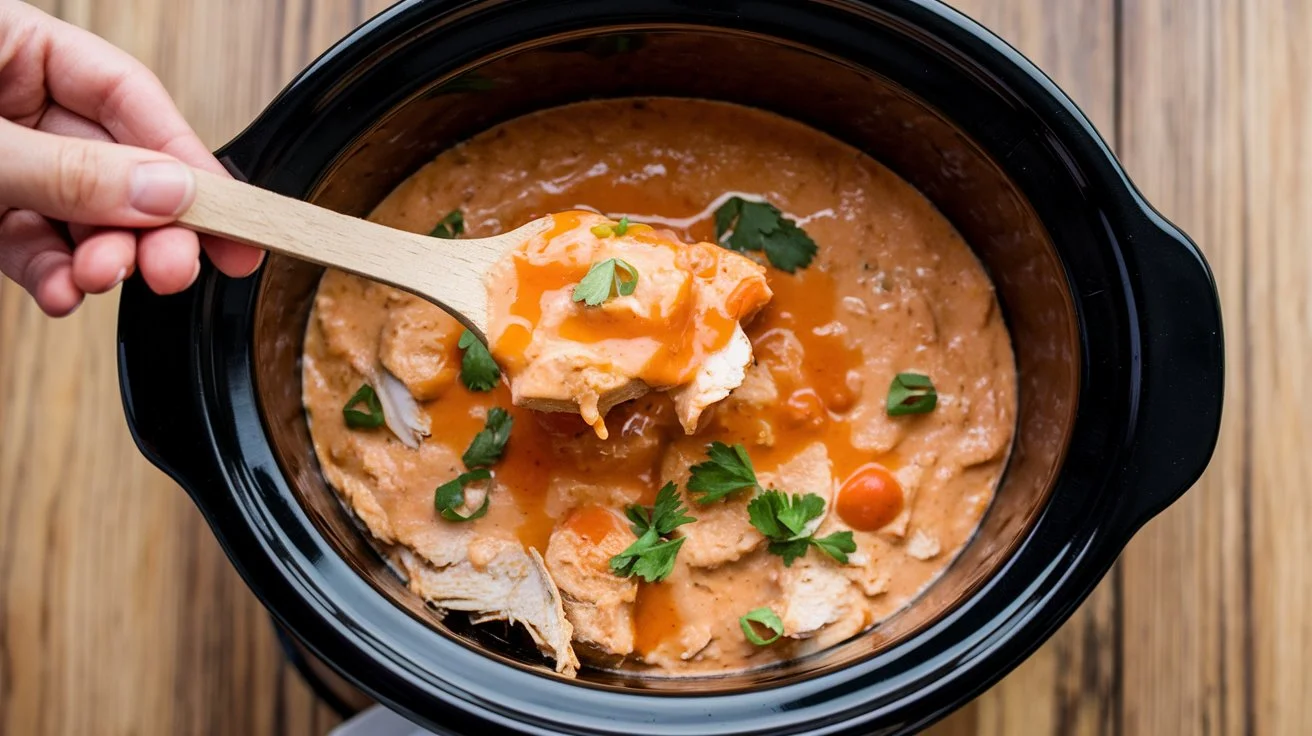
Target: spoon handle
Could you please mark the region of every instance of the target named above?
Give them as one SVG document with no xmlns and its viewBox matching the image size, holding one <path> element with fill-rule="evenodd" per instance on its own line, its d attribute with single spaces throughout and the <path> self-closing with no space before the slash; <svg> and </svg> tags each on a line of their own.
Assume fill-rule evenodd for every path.
<svg viewBox="0 0 1312 736">
<path fill-rule="evenodd" d="M 480 333 L 485 333 L 487 307 L 484 274 L 508 249 L 526 240 L 542 221 L 493 238 L 451 241 L 400 231 L 287 197 L 229 178 L 194 169 L 197 185 L 196 198 L 191 207 L 178 218 L 177 223 L 194 231 L 217 236 L 314 263 L 343 270 L 411 292 L 447 310 Z"/>
</svg>

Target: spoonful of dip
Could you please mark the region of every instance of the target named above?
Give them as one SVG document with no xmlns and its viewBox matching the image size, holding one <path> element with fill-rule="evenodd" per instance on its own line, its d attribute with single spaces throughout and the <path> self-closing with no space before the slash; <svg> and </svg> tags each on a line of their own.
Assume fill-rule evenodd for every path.
<svg viewBox="0 0 1312 736">
<path fill-rule="evenodd" d="M 751 344 L 741 327 L 772 298 L 761 264 L 711 243 L 684 244 L 671 232 L 582 210 L 546 215 L 493 238 L 446 240 L 393 229 L 198 170 L 195 203 L 177 219 L 185 227 L 356 274 L 412 293 L 450 312 L 483 338 L 509 379 L 514 404 L 538 410 L 579 413 L 601 438 L 608 436 L 603 417 L 614 406 L 653 390 L 670 392 L 683 430 L 692 435 L 704 411 L 739 385 L 752 358 Z"/>
</svg>

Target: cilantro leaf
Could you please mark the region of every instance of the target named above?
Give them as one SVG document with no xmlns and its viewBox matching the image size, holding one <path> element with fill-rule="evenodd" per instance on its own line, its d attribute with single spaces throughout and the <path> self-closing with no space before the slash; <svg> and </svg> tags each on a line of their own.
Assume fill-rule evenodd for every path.
<svg viewBox="0 0 1312 736">
<path fill-rule="evenodd" d="M 492 390 L 497 384 L 500 374 L 500 370 L 487 348 L 470 330 L 466 329 L 462 334 L 458 342 L 458 347 L 464 351 L 460 376 L 462 383 L 471 390 L 483 392 Z"/>
<path fill-rule="evenodd" d="M 930 412 L 937 406 L 938 394 L 929 377 L 923 374 L 913 373 L 898 373 L 892 381 L 886 398 L 886 411 L 889 416 L 897 416 Z"/>
<path fill-rule="evenodd" d="M 810 543 L 837 561 L 844 564 L 848 562 L 848 554 L 856 551 L 856 545 L 851 531 L 843 531 L 834 533 L 822 538 L 814 538 L 810 539 Z"/>
<path fill-rule="evenodd" d="M 634 574 L 633 569 L 642 554 L 660 541 L 660 536 L 654 530 L 649 528 L 640 535 L 637 540 L 624 550 L 610 559 L 609 566 L 613 573 L 622 577 L 630 577 Z"/>
<path fill-rule="evenodd" d="M 791 273 L 810 264 L 818 249 L 811 237 L 792 220 L 783 216 L 781 210 L 766 202 L 749 201 L 738 197 L 732 197 L 715 211 L 716 238 L 721 246 L 738 252 L 763 251 L 770 264 L 779 269 Z"/>
<path fill-rule="evenodd" d="M 730 446 L 718 441 L 710 444 L 707 449 L 708 461 L 694 465 L 690 469 L 691 474 L 687 486 L 690 492 L 702 494 L 695 499 L 700 506 L 724 499 L 733 494 L 746 489 L 760 489 L 751 461 L 743 445 L 737 444 Z"/>
<path fill-rule="evenodd" d="M 781 219 L 778 230 L 762 235 L 762 246 L 768 260 L 774 267 L 789 273 L 794 273 L 797 269 L 808 267 L 818 250 L 817 244 L 790 219 Z"/>
<path fill-rule="evenodd" d="M 680 537 L 674 539 L 664 540 L 649 547 L 636 560 L 632 569 L 633 574 L 638 576 L 649 583 L 662 581 L 672 573 L 676 556 L 686 538 Z"/>
<path fill-rule="evenodd" d="M 840 562 L 847 563 L 847 553 L 857 550 L 851 531 L 837 532 L 826 537 L 817 539 L 805 531 L 808 523 L 820 517 L 824 513 L 825 503 L 821 497 L 814 493 L 789 495 L 777 490 L 771 489 L 757 496 L 748 505 L 749 518 L 752 525 L 769 540 L 767 551 L 783 558 L 784 566 L 790 566 L 797 559 L 805 555 L 810 546 L 814 546 Z"/>
<path fill-rule="evenodd" d="M 781 557 L 787 568 L 797 559 L 805 555 L 809 546 L 809 538 L 802 538 L 785 541 L 771 541 L 767 546 L 767 552 Z"/>
<path fill-rule="evenodd" d="M 672 572 L 675 558 L 685 538 L 681 537 L 669 539 L 669 534 L 680 525 L 695 522 L 694 518 L 688 516 L 673 482 L 668 482 L 658 493 L 654 507 L 650 508 L 638 505 L 630 505 L 626 510 L 626 514 L 633 523 L 631 528 L 638 539 L 622 552 L 610 559 L 611 571 L 623 577 L 640 576 L 649 583 L 661 581 Z"/>
<path fill-rule="evenodd" d="M 434 499 L 435 510 L 446 520 L 458 522 L 472 521 L 485 515 L 490 502 L 490 494 L 485 494 L 483 502 L 479 508 L 467 516 L 462 515 L 455 510 L 464 505 L 465 500 L 464 487 L 470 483 L 490 479 L 492 474 L 487 469 L 478 469 L 461 474 L 454 479 L 441 485 L 436 489 Z"/>
<path fill-rule="evenodd" d="M 688 510 L 683 504 L 677 492 L 677 485 L 668 481 L 657 494 L 655 505 L 650 508 L 634 504 L 627 507 L 626 514 L 633 523 L 633 533 L 640 536 L 650 529 L 655 529 L 660 536 L 667 536 L 678 526 L 696 521 L 696 519 L 685 515 Z"/>
<path fill-rule="evenodd" d="M 611 559 L 609 563 L 612 572 L 622 577 L 638 576 L 649 583 L 659 582 L 672 573 L 675 557 L 686 538 L 662 539 L 655 528 L 650 528 L 625 550 Z"/>
<path fill-rule="evenodd" d="M 459 237 L 464 231 L 464 220 L 462 212 L 457 208 L 448 213 L 445 217 L 440 220 L 430 232 L 430 236 L 445 239 L 453 239 Z"/>
<path fill-rule="evenodd" d="M 599 306 L 615 294 L 627 296 L 634 292 L 639 278 L 637 270 L 623 259 L 611 258 L 593 264 L 585 276 L 575 287 L 572 293 L 573 302 L 582 302 L 589 307 Z"/>
<path fill-rule="evenodd" d="M 499 461 L 509 438 L 514 419 L 507 411 L 499 407 L 493 407 L 488 411 L 484 428 L 476 434 L 462 457 L 464 465 L 469 469 L 489 467 Z"/>
<path fill-rule="evenodd" d="M 784 627 L 780 617 L 767 607 L 761 607 L 748 612 L 739 618 L 740 627 L 748 641 L 758 646 L 766 646 L 778 640 L 783 634 Z M 759 623 L 773 632 L 773 636 L 768 639 L 761 637 L 753 626 L 752 623 Z"/>
<path fill-rule="evenodd" d="M 803 496 L 793 495 L 790 503 L 786 502 L 778 512 L 777 519 L 794 536 L 804 535 L 808 522 L 821 516 L 824 511 L 824 500 L 818 495 L 810 493 Z"/>
</svg>

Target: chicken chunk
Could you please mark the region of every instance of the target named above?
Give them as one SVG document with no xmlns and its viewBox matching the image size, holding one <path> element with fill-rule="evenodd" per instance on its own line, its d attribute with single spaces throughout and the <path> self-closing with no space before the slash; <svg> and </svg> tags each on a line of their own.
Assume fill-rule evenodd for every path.
<svg viewBox="0 0 1312 736">
<path fill-rule="evenodd" d="M 488 333 L 492 350 L 509 374 L 514 404 L 544 411 L 575 411 L 603 438 L 608 434 L 603 417 L 613 406 L 652 390 L 677 390 L 678 415 L 687 434 L 694 432 L 702 412 L 738 385 L 751 358 L 751 346 L 741 329 L 772 297 L 762 265 L 711 243 L 684 244 L 669 232 L 634 223 L 617 233 L 618 224 L 598 214 L 568 211 L 553 216 L 553 226 L 495 264 L 487 276 L 489 310 Z M 584 277 L 594 280 L 598 289 L 584 289 Z M 597 266 L 600 281 L 590 275 Z"/>
<path fill-rule="evenodd" d="M 444 567 L 436 567 L 405 548 L 399 550 L 397 559 L 407 577 L 410 590 L 441 610 L 457 610 L 475 613 L 474 623 L 502 620 L 523 625 L 543 653 L 554 660 L 556 672 L 572 677 L 577 671 L 579 664 L 571 644 L 573 629 L 565 615 L 559 592 L 538 552 L 530 548 L 527 552 L 517 543 L 503 542 L 482 568 L 467 560 Z"/>
<path fill-rule="evenodd" d="M 454 382 L 459 370 L 458 361 L 457 342 L 464 329 L 460 323 L 440 308 L 417 298 L 407 295 L 389 310 L 379 337 L 379 359 L 383 367 L 402 382 L 411 395 L 418 401 L 429 401 L 439 398 Z"/>
<path fill-rule="evenodd" d="M 696 496 L 684 490 L 686 501 L 698 520 L 696 524 L 683 525 L 675 532 L 686 538 L 679 557 L 694 568 L 713 568 L 739 559 L 760 545 L 765 538 L 751 524 L 746 508 L 752 497 L 748 491 L 738 493 L 725 500 L 703 505 L 695 503 Z M 833 481 L 828 451 L 823 443 L 817 442 L 809 445 L 775 471 L 758 473 L 758 479 L 763 487 L 780 489 L 792 494 L 814 493 L 824 499 L 827 510 L 833 495 Z M 672 445 L 662 464 L 662 482 L 673 482 L 686 489 L 690 466 L 704 460 L 703 447 L 685 442 Z M 812 523 L 817 526 L 823 519 L 822 515 Z"/>
<path fill-rule="evenodd" d="M 566 615 L 574 627 L 574 639 L 588 644 L 607 654 L 624 656 L 634 650 L 634 604 L 638 587 L 636 578 L 617 577 L 609 568 L 609 560 L 624 550 L 633 540 L 618 514 L 599 506 L 586 506 L 574 510 L 551 535 L 546 554 L 546 564 L 560 590 Z"/>
<path fill-rule="evenodd" d="M 783 592 L 783 608 L 780 617 L 783 622 L 785 635 L 794 638 L 807 638 L 824 627 L 850 616 L 853 611 L 863 611 L 865 607 L 861 594 L 833 560 L 809 555 L 794 562 L 791 566 L 784 568 L 780 576 L 780 586 Z"/>
<path fill-rule="evenodd" d="M 679 422 L 687 434 L 695 434 L 702 415 L 707 408 L 725 398 L 744 381 L 746 367 L 752 362 L 752 344 L 740 326 L 735 325 L 733 334 L 728 345 L 707 357 L 690 383 L 671 390 L 670 394 L 674 401 Z"/>
</svg>

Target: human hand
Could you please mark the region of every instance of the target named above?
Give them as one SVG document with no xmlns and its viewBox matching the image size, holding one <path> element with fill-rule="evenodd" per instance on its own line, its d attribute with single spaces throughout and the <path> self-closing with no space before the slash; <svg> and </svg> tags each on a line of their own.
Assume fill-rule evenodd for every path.
<svg viewBox="0 0 1312 736">
<path fill-rule="evenodd" d="M 263 252 L 246 246 L 198 234 L 169 224 L 193 202 L 195 179 L 184 163 L 217 173 L 226 173 L 182 117 L 156 76 L 141 63 L 97 36 L 49 16 L 17 0 L 0 0 L 0 271 L 24 287 L 48 315 L 61 316 L 73 311 L 87 294 L 107 292 L 138 268 L 147 284 L 160 294 L 176 293 L 191 285 L 199 271 L 201 247 L 220 270 L 231 276 L 246 276 L 258 268 Z"/>
</svg>

